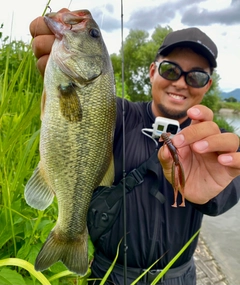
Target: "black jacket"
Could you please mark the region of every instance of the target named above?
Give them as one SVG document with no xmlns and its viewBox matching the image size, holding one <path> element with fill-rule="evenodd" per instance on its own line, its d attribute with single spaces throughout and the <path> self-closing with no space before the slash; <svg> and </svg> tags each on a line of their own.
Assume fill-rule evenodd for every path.
<svg viewBox="0 0 240 285">
<path fill-rule="evenodd" d="M 164 177 L 160 163 L 159 164 L 159 189 L 166 199 L 165 203 L 160 203 L 149 191 L 153 183 L 154 177 L 150 175 L 145 178 L 143 184 L 136 187 L 133 191 L 126 195 L 127 213 L 127 244 L 128 248 L 127 253 L 127 265 L 131 267 L 148 268 L 154 261 L 163 256 L 154 268 L 164 268 L 201 226 L 202 219 L 204 214 L 215 216 L 224 213 L 238 202 L 240 195 L 240 176 L 235 179 L 229 186 L 216 197 L 204 205 L 196 205 L 187 201 L 185 209 L 180 207 L 176 208 L 171 207 L 173 200 L 173 189 L 170 183 Z M 149 158 L 156 148 L 154 141 L 140 132 L 144 128 L 152 128 L 155 118 L 151 110 L 151 103 L 141 102 L 135 103 L 124 101 L 125 116 L 126 162 L 126 174 Z M 115 257 L 118 244 L 123 235 L 123 215 L 121 211 L 119 218 L 115 222 L 111 231 L 100 238 L 96 250 L 101 252 L 112 261 Z M 118 102 L 117 122 L 114 141 L 115 177 L 115 185 L 122 179 L 123 172 L 122 161 L 123 154 L 122 109 L 122 101 L 119 97 Z M 188 261 L 194 253 L 197 243 L 197 238 L 174 264 L 174 268 Z M 123 248 L 121 244 L 118 263 L 123 264 Z M 189 125 L 191 121 L 188 119 L 180 126 L 183 128 Z M 178 203 L 182 202 L 180 193 L 178 196 Z"/>
</svg>

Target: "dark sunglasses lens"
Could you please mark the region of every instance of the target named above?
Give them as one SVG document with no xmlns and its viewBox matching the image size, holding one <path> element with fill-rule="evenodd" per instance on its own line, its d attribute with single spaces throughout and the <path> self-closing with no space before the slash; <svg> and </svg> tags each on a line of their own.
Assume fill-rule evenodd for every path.
<svg viewBox="0 0 240 285">
<path fill-rule="evenodd" d="M 205 86 L 208 82 L 210 78 L 208 74 L 204 72 L 199 71 L 191 71 L 193 72 L 189 72 L 186 77 L 186 83 L 191 86 L 196 88 L 200 88 Z"/>
<path fill-rule="evenodd" d="M 179 67 L 172 63 L 166 62 L 162 62 L 159 66 L 159 74 L 164 78 L 168 80 L 178 80 L 180 78 L 181 74 L 181 69 L 180 71 Z"/>
</svg>

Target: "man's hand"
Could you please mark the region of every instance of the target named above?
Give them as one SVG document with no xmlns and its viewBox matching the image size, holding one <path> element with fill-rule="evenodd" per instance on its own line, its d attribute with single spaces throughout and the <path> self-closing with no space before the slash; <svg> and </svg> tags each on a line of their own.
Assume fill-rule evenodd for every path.
<svg viewBox="0 0 240 285">
<path fill-rule="evenodd" d="M 179 158 L 182 163 L 184 170 L 186 183 L 185 184 L 184 195 L 187 200 L 197 204 L 203 204 L 219 194 L 236 176 L 240 175 L 240 153 L 236 152 L 239 146 L 239 140 L 238 136 L 232 133 L 221 133 L 218 126 L 213 121 L 213 114 L 211 110 L 202 105 L 196 105 L 188 110 L 188 116 L 193 120 L 190 126 L 185 128 L 172 139 L 173 143 L 178 150 Z M 171 179 L 172 165 L 173 160 L 166 145 L 159 149 L 158 157 L 163 168 L 164 174 L 170 183 L 172 183 Z"/>
<path fill-rule="evenodd" d="M 30 32 L 33 38 L 32 47 L 33 51 L 35 55 L 38 60 L 37 63 L 37 67 L 39 70 L 42 76 L 44 76 L 44 73 L 46 65 L 55 37 L 44 22 L 44 17 L 38 17 L 30 23 Z M 69 11 L 68 9 L 64 8 L 59 11 L 60 12 L 64 12 Z"/>
</svg>

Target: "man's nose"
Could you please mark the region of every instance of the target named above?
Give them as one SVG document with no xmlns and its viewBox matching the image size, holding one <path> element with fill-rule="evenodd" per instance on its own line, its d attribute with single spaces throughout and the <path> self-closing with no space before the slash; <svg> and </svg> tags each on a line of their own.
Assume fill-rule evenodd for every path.
<svg viewBox="0 0 240 285">
<path fill-rule="evenodd" d="M 172 85 L 176 87 L 178 89 L 186 89 L 188 87 L 186 81 L 185 82 L 185 77 L 183 74 L 178 80 L 174 81 L 173 81 Z"/>
</svg>

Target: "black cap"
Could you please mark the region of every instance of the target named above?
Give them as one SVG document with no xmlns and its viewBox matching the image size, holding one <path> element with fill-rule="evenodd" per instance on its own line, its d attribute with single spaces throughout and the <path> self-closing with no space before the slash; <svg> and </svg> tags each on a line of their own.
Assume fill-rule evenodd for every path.
<svg viewBox="0 0 240 285">
<path fill-rule="evenodd" d="M 216 67 L 217 65 L 216 59 L 218 52 L 217 47 L 213 41 L 204 33 L 200 29 L 193 27 L 194 28 L 189 28 L 175 31 L 168 34 L 165 38 L 163 42 L 158 51 L 158 55 L 166 55 L 170 53 L 173 48 L 178 47 L 187 47 L 191 48 L 198 53 L 205 57 L 209 62 L 211 67 Z"/>
</svg>

